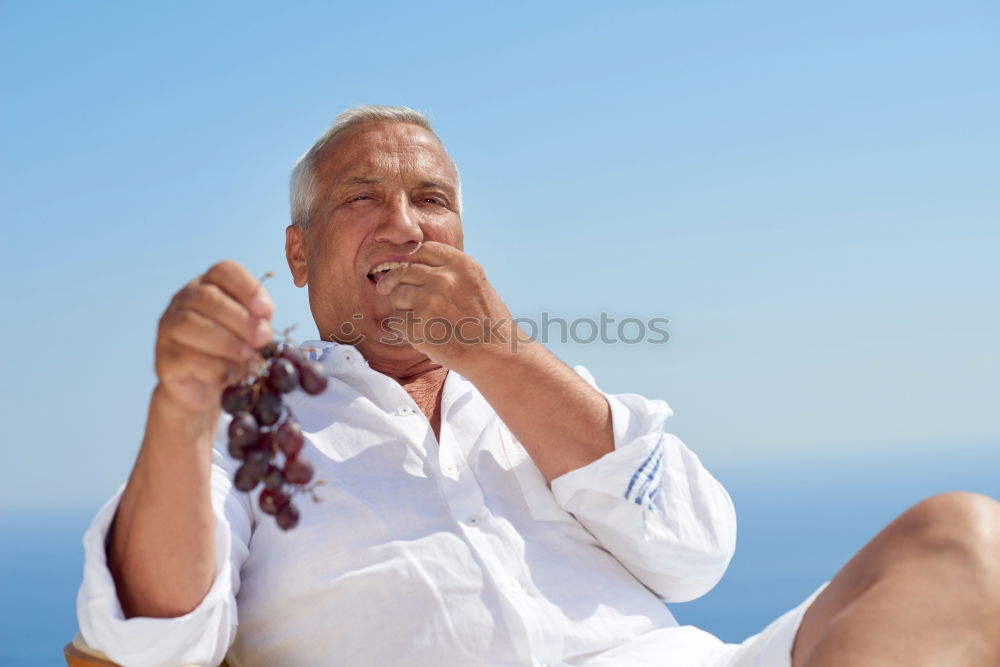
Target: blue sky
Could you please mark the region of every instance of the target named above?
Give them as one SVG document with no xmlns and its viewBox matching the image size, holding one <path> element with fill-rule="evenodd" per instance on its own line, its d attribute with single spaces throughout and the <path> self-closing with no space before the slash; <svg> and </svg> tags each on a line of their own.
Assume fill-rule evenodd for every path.
<svg viewBox="0 0 1000 667">
<path fill-rule="evenodd" d="M 298 322 L 300 339 L 314 337 L 305 295 L 291 285 L 283 255 L 288 170 L 339 110 L 358 103 L 404 104 L 428 113 L 463 171 L 467 246 L 518 317 L 669 317 L 671 340 L 665 345 L 552 345 L 563 360 L 588 366 L 605 389 L 665 398 L 675 409 L 673 429 L 713 467 L 809 466 L 831 459 L 905 456 L 933 464 L 944 449 L 974 466 L 1000 443 L 999 261 L 1000 11 L 996 3 L 957 1 L 812 4 L 781 2 L 545 3 L 379 3 L 375 7 L 296 2 L 293 8 L 263 3 L 5 3 L 0 11 L 0 204 L 3 215 L 2 272 L 8 296 L 3 341 L 4 456 L 10 474 L 0 489 L 0 506 L 97 504 L 125 479 L 139 443 L 149 391 L 156 321 L 173 292 L 218 259 L 231 256 L 258 273 L 272 270 L 278 327 Z"/>
</svg>

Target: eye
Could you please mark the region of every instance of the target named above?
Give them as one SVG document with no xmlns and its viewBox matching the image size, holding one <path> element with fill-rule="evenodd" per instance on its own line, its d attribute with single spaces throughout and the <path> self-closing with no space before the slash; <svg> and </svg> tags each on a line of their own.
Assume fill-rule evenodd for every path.
<svg viewBox="0 0 1000 667">
<path fill-rule="evenodd" d="M 360 193 L 348 196 L 345 200 L 346 204 L 360 204 L 369 202 L 374 201 L 374 197 L 370 194 L 366 193 Z"/>
<path fill-rule="evenodd" d="M 427 195 L 420 198 L 420 201 L 423 203 L 431 204 L 439 206 L 447 206 L 447 202 L 441 197 L 433 195 Z"/>
</svg>

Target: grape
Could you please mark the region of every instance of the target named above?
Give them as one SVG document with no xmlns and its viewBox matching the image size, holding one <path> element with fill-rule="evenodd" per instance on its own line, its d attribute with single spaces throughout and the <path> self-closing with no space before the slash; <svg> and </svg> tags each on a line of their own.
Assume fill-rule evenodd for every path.
<svg viewBox="0 0 1000 667">
<path fill-rule="evenodd" d="M 252 386 L 246 385 L 233 385 L 226 388 L 222 395 L 222 407 L 228 413 L 234 415 L 238 412 L 249 410 L 252 394 Z"/>
<path fill-rule="evenodd" d="M 264 513 L 271 515 L 276 515 L 279 509 L 291 501 L 289 496 L 279 491 L 274 491 L 266 488 L 261 491 L 258 501 L 261 509 Z"/>
<path fill-rule="evenodd" d="M 305 437 L 291 410 L 284 405 L 282 395 L 293 391 L 300 386 L 311 395 L 319 394 L 326 388 L 328 381 L 323 366 L 317 362 L 308 360 L 300 350 L 289 344 L 273 341 L 258 351 L 262 361 L 240 382 L 225 388 L 220 401 L 224 410 L 232 415 L 228 430 L 228 452 L 232 458 L 241 462 L 233 476 L 233 487 L 248 494 L 264 483 L 257 500 L 261 512 L 274 516 L 279 527 L 286 531 L 296 526 L 300 517 L 299 510 L 291 501 L 293 494 L 303 492 L 313 493 L 313 499 L 318 500 L 313 491 L 317 483 L 309 485 L 314 476 L 313 464 L 300 456 L 304 445 Z M 278 465 L 279 451 L 284 467 Z"/>
<path fill-rule="evenodd" d="M 323 367 L 318 361 L 306 360 L 299 366 L 300 380 L 303 390 L 310 395 L 316 395 L 321 393 L 326 389 L 328 381 Z"/>
<path fill-rule="evenodd" d="M 277 422 L 280 417 L 282 408 L 282 402 L 280 396 L 273 394 L 263 394 L 258 399 L 253 409 L 253 415 L 261 425 L 268 426 L 272 425 Z"/>
<path fill-rule="evenodd" d="M 299 387 L 299 374 L 294 364 L 286 358 L 279 358 L 272 361 L 268 371 L 267 379 L 269 386 L 280 393 L 288 393 Z"/>
<path fill-rule="evenodd" d="M 272 431 L 261 431 L 256 442 L 253 446 L 253 448 L 270 452 L 274 450 L 274 439 Z"/>
<path fill-rule="evenodd" d="M 297 369 L 301 369 L 302 364 L 307 360 L 305 356 L 299 349 L 289 345 L 284 345 L 279 353 L 279 356 L 291 362 Z"/>
<path fill-rule="evenodd" d="M 242 411 L 236 413 L 228 426 L 229 443 L 239 447 L 248 447 L 257 440 L 259 433 L 258 421 L 248 412 Z"/>
<path fill-rule="evenodd" d="M 234 486 L 241 491 L 248 492 L 252 491 L 259 483 L 261 476 L 258 466 L 248 463 L 244 463 L 236 472 L 234 478 Z"/>
<path fill-rule="evenodd" d="M 277 510 L 276 515 L 277 525 L 284 530 L 289 530 L 297 525 L 299 520 L 299 512 L 295 505 L 289 501 Z"/>
<path fill-rule="evenodd" d="M 249 464 L 254 466 L 259 470 L 261 475 L 266 474 L 271 457 L 272 451 L 255 448 L 246 451 L 244 460 Z"/>
<path fill-rule="evenodd" d="M 277 428 L 275 440 L 278 448 L 288 457 L 293 457 L 297 455 L 302 448 L 304 443 L 304 436 L 298 423 L 290 418 L 288 418 Z"/>
<path fill-rule="evenodd" d="M 288 460 L 285 465 L 284 472 L 284 476 L 286 480 L 293 484 L 307 484 L 312 478 L 314 473 L 312 465 L 306 460 L 300 459 L 296 457 Z"/>
<path fill-rule="evenodd" d="M 281 470 L 275 466 L 271 465 L 264 477 L 264 483 L 267 490 L 274 492 L 280 491 L 284 485 L 285 479 Z"/>
<path fill-rule="evenodd" d="M 228 444 L 228 451 L 231 457 L 238 460 L 244 460 L 246 453 L 246 448 L 242 447 L 237 443 L 230 441 Z"/>
</svg>

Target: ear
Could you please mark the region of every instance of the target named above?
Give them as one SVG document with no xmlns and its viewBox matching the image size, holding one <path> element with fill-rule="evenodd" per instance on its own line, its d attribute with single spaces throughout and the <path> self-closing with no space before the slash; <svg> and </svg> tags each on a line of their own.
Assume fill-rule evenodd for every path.
<svg viewBox="0 0 1000 667">
<path fill-rule="evenodd" d="M 308 281 L 308 263 L 306 253 L 306 245 L 305 232 L 299 225 L 291 224 L 286 229 L 286 242 L 285 249 L 286 257 L 295 285 L 300 288 L 305 286 Z"/>
</svg>

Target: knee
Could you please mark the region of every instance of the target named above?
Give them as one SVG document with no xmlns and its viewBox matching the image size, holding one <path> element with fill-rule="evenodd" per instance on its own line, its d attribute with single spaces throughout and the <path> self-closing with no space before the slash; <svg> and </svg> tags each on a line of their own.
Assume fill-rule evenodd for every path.
<svg viewBox="0 0 1000 667">
<path fill-rule="evenodd" d="M 978 570 L 989 572 L 995 577 L 1000 577 L 1000 502 L 981 494 L 966 492 L 949 492 L 932 496 L 915 505 L 900 517 L 900 526 L 909 540 L 923 548 L 962 558 Z"/>
</svg>

